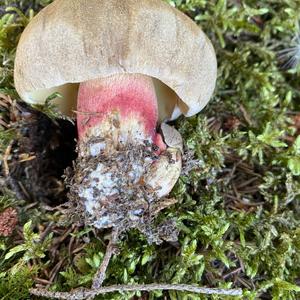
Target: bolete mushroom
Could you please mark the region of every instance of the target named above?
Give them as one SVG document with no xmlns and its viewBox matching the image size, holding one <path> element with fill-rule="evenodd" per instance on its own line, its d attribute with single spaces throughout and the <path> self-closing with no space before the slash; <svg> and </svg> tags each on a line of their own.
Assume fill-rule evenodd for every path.
<svg viewBox="0 0 300 300">
<path fill-rule="evenodd" d="M 210 41 L 198 26 L 188 17 L 161 0 L 56 0 L 36 15 L 23 32 L 18 45 L 15 62 L 15 87 L 23 100 L 32 104 L 43 104 L 48 96 L 58 91 L 65 98 L 55 101 L 59 108 L 64 114 L 71 116 L 76 112 L 77 120 L 79 153 L 71 186 L 70 198 L 75 203 L 81 203 L 81 209 L 85 222 L 98 228 L 113 227 L 137 227 L 149 236 L 146 217 L 173 203 L 171 200 L 159 201 L 170 192 L 180 175 L 182 149 L 178 133 L 164 123 L 181 115 L 191 116 L 197 113 L 207 104 L 214 90 L 217 70 L 215 53 Z M 161 125 L 166 136 L 163 138 L 158 131 Z"/>
</svg>

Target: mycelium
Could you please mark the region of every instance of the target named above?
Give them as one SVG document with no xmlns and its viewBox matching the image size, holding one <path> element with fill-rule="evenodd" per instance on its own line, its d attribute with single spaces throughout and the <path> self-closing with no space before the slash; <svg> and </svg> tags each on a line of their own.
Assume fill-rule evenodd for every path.
<svg viewBox="0 0 300 300">
<path fill-rule="evenodd" d="M 159 211 L 177 201 L 166 197 L 176 183 L 181 171 L 182 141 L 179 133 L 164 122 L 175 119 L 182 114 L 189 116 L 196 114 L 207 104 L 214 90 L 217 70 L 215 53 L 211 43 L 199 27 L 186 16 L 161 0 L 56 0 L 33 18 L 22 35 L 17 50 L 15 64 L 15 87 L 24 101 L 33 104 L 43 104 L 49 95 L 58 92 L 65 98 L 55 101 L 62 113 L 76 116 L 78 132 L 78 158 L 74 165 L 74 173 L 70 180 L 70 202 L 80 221 L 98 228 L 113 228 L 112 238 L 106 255 L 93 283 L 93 288 L 99 288 L 105 276 L 105 270 L 112 253 L 112 246 L 121 231 L 136 227 L 147 236 L 149 242 L 159 242 L 176 238 L 176 231 L 170 230 L 170 220 L 157 227 L 153 226 L 153 220 Z M 54 294 L 37 291 L 32 292 L 54 298 Z M 78 299 L 73 296 L 67 295 L 65 299 Z M 173 288 L 165 285 L 162 289 Z"/>
</svg>

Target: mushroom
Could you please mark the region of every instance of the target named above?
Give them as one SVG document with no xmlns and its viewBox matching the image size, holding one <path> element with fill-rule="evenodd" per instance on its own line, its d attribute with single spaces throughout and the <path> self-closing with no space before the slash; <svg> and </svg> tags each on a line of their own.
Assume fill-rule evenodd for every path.
<svg viewBox="0 0 300 300">
<path fill-rule="evenodd" d="M 70 195 L 71 202 L 82 211 L 85 222 L 97 228 L 118 227 L 120 230 L 135 227 L 142 231 L 151 239 L 148 226 L 151 222 L 153 214 L 175 202 L 165 199 L 178 179 L 181 171 L 182 141 L 178 132 L 165 123 L 182 115 L 191 116 L 199 112 L 209 101 L 215 87 L 217 64 L 214 50 L 209 40 L 200 28 L 184 14 L 160 0 L 56 0 L 34 17 L 24 31 L 20 39 L 16 54 L 14 79 L 16 89 L 23 100 L 31 104 L 43 104 L 48 96 L 58 91 L 64 98 L 55 101 L 61 112 L 69 116 L 76 115 L 78 132 L 78 157 L 71 182 Z"/>
</svg>

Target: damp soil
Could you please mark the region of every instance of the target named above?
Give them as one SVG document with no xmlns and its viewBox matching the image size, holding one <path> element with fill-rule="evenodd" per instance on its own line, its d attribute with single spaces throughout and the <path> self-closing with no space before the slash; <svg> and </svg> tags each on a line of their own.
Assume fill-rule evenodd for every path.
<svg viewBox="0 0 300 300">
<path fill-rule="evenodd" d="M 44 114 L 36 110 L 34 110 L 24 103 L 17 103 L 18 116 L 15 128 L 17 137 L 12 147 L 11 154 L 11 158 L 9 162 L 9 183 L 11 187 L 19 197 L 29 201 L 44 203 L 53 207 L 59 205 L 67 200 L 67 192 L 62 177 L 66 168 L 72 165 L 72 161 L 77 158 L 76 147 L 76 126 L 69 121 L 63 120 L 57 120 L 53 121 Z"/>
</svg>

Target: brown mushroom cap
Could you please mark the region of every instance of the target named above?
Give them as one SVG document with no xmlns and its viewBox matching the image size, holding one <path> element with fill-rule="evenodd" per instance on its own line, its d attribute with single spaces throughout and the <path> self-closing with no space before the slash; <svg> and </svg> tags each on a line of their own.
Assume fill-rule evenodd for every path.
<svg viewBox="0 0 300 300">
<path fill-rule="evenodd" d="M 22 99 L 27 102 L 43 104 L 48 96 L 56 91 L 61 93 L 65 96 L 65 100 L 59 100 L 60 109 L 66 113 L 75 106 L 78 87 L 78 83 L 97 78 L 105 77 L 120 73 L 137 73 L 147 75 L 156 79 L 156 86 L 163 98 L 171 98 L 170 103 L 165 103 L 165 109 L 173 111 L 176 104 L 187 117 L 199 112 L 207 104 L 214 90 L 217 70 L 215 52 L 209 40 L 199 27 L 185 15 L 161 0 L 56 0 L 35 16 L 22 34 L 17 50 L 15 64 L 15 86 Z"/>
</svg>

